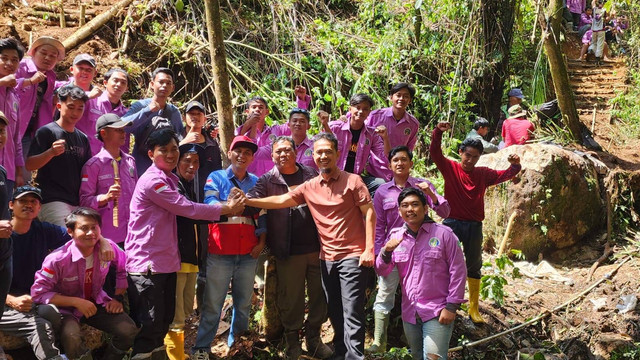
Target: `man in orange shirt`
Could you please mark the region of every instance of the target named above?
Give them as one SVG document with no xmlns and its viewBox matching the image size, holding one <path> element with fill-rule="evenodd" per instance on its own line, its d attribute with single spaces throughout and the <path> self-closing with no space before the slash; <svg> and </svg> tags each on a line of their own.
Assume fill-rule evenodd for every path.
<svg viewBox="0 0 640 360">
<path fill-rule="evenodd" d="M 335 358 L 340 359 L 364 359 L 365 292 L 367 275 L 367 269 L 373 266 L 374 252 L 375 216 L 370 196 L 366 186 L 359 175 L 351 174 L 337 168 L 338 142 L 334 134 L 320 133 L 314 141 L 314 159 L 320 171 L 320 175 L 304 183 L 286 194 L 258 199 L 246 199 L 247 205 L 267 209 L 287 208 L 307 203 L 318 229 L 321 245 L 320 252 L 322 279 L 327 299 L 329 317 L 334 330 Z"/>
</svg>

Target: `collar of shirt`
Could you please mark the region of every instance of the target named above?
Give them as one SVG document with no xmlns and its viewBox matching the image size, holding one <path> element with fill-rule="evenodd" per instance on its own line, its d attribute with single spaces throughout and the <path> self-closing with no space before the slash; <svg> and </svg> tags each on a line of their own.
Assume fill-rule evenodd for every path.
<svg viewBox="0 0 640 360">
<path fill-rule="evenodd" d="M 235 179 L 238 183 L 242 191 L 246 192 L 251 189 L 254 185 L 255 184 L 251 181 L 251 177 L 249 172 L 246 173 L 245 177 L 241 180 L 236 177 L 232 170 L 232 166 L 230 166 L 226 169 L 227 177 L 234 187 L 236 185 L 230 180 Z"/>
<path fill-rule="evenodd" d="M 71 260 L 72 262 L 76 262 L 84 258 L 85 257 L 80 251 L 77 247 L 74 240 L 72 239 L 73 242 L 69 248 L 71 253 Z M 94 245 L 94 249 L 93 253 L 97 252 Z M 97 242 L 96 246 L 99 246 Z"/>
<path fill-rule="evenodd" d="M 398 121 L 395 117 L 393 113 L 393 108 L 391 107 L 389 107 L 385 109 L 384 115 L 389 118 L 394 120 L 395 122 L 399 123 L 408 121 L 408 113 L 405 109 L 405 112 L 403 116 Z"/>
<path fill-rule="evenodd" d="M 166 173 L 158 168 L 157 167 L 156 165 L 152 163 L 152 165 L 144 172 L 147 173 L 147 172 L 151 175 L 154 173 L 158 174 L 158 176 L 150 176 L 149 179 L 164 179 L 169 182 L 171 182 L 175 189 L 179 181 L 179 179 L 176 174 L 170 173 Z"/>
<path fill-rule="evenodd" d="M 105 160 L 112 161 L 110 160 L 115 160 L 109 152 L 103 147 L 101 149 L 95 156 L 97 158 L 104 161 Z M 123 150 L 119 150 L 120 159 L 124 158 L 122 151 Z"/>
<path fill-rule="evenodd" d="M 113 108 L 108 96 L 109 95 L 107 91 L 105 89 L 97 99 L 98 103 L 100 104 L 109 105 L 108 108 L 114 110 L 119 108 L 124 107 L 124 106 L 121 100 L 115 108 Z"/>
<path fill-rule="evenodd" d="M 305 140 L 298 145 L 296 147 L 296 151 L 299 152 L 300 152 L 300 150 L 309 148 L 313 148 L 313 141 L 307 137 L 306 136 Z"/>
<path fill-rule="evenodd" d="M 336 169 L 332 175 L 328 178 L 330 179 L 324 179 L 326 178 L 320 175 L 320 182 L 323 183 L 329 184 L 329 183 L 337 181 L 340 177 L 342 175 L 343 171 L 339 169 Z"/>
</svg>

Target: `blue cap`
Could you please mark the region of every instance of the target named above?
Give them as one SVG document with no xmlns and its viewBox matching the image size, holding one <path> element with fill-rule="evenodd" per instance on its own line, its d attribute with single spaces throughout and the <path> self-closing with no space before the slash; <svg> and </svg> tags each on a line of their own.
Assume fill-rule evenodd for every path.
<svg viewBox="0 0 640 360">
<path fill-rule="evenodd" d="M 515 97 L 521 99 L 525 98 L 520 88 L 514 88 L 510 90 L 508 94 L 509 97 Z"/>
</svg>

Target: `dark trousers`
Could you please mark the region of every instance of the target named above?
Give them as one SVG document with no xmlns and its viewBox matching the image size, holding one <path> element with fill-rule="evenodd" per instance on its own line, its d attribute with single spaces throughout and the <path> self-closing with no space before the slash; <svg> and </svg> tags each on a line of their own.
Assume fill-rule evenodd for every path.
<svg viewBox="0 0 640 360">
<path fill-rule="evenodd" d="M 144 353 L 149 353 L 159 347 L 163 346 L 165 337 L 174 318 L 176 290 L 176 273 L 165 273 L 161 274 L 128 275 L 128 279 L 129 285 L 128 289 L 131 312 L 131 316 L 136 323 L 141 329 L 135 339 L 133 347 L 133 354 Z"/>
<path fill-rule="evenodd" d="M 365 319 L 365 294 L 368 268 L 359 267 L 359 257 L 354 257 L 335 261 L 321 261 L 322 281 L 327 301 L 328 315 L 334 330 L 334 337 L 333 341 L 336 357 L 348 360 L 359 360 L 364 359 Z"/>
<path fill-rule="evenodd" d="M 127 314 L 123 313 L 114 314 L 108 313 L 102 305 L 97 305 L 97 310 L 96 314 L 88 318 L 82 318 L 82 322 L 111 335 L 112 346 L 123 353 L 129 350 L 133 343 L 138 330 L 135 324 Z M 85 346 L 82 340 L 82 335 L 80 325 L 80 321 L 73 316 L 69 315 L 64 315 L 62 320 L 61 341 L 66 355 L 71 359 L 75 359 L 80 357 L 89 351 Z"/>
<path fill-rule="evenodd" d="M 455 234 L 462 243 L 467 269 L 468 278 L 481 279 L 482 257 L 483 234 L 482 232 L 482 222 L 472 221 L 465 221 L 448 218 L 443 221 L 443 224 L 451 228 Z"/>
<path fill-rule="evenodd" d="M 0 299 L 1 303 L 0 309 L 3 308 L 6 300 L 6 297 L 10 288 L 12 277 L 13 264 L 12 260 L 10 239 L 0 239 L 0 241 L 5 243 L 0 244 L 0 252 L 0 256 L 7 257 L 7 260 L 0 264 Z M 2 314 L 0 314 L 0 319 L 2 318 Z"/>
</svg>

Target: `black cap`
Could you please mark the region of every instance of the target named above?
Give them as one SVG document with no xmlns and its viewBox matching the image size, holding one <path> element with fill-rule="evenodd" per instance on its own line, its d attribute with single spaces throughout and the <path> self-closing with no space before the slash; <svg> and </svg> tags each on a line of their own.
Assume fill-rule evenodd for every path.
<svg viewBox="0 0 640 360">
<path fill-rule="evenodd" d="M 199 156 L 199 160 L 200 166 L 202 166 L 205 160 L 205 148 L 198 144 L 190 143 L 186 144 L 184 144 L 180 146 L 179 145 L 180 159 L 184 156 L 189 153 L 195 153 Z"/>
<path fill-rule="evenodd" d="M 12 201 L 23 197 L 29 194 L 31 194 L 38 198 L 41 202 L 43 199 L 41 193 L 41 189 L 29 185 L 25 185 L 17 188 L 13 193 Z"/>
<path fill-rule="evenodd" d="M 78 63 L 85 62 L 92 66 L 94 69 L 96 66 L 96 62 L 94 58 L 90 55 L 86 53 L 83 53 L 78 55 L 74 58 L 73 65 L 77 65 Z"/>
<path fill-rule="evenodd" d="M 205 112 L 204 105 L 201 103 L 197 101 L 191 101 L 187 104 L 186 109 L 186 111 L 187 113 L 193 109 L 195 108 L 200 110 L 204 113 Z"/>
<path fill-rule="evenodd" d="M 96 122 L 96 131 L 98 134 L 100 130 L 107 127 L 114 128 L 121 128 L 132 125 L 132 122 L 128 121 L 124 121 L 117 115 L 112 113 L 108 113 L 99 117 Z"/>
</svg>

